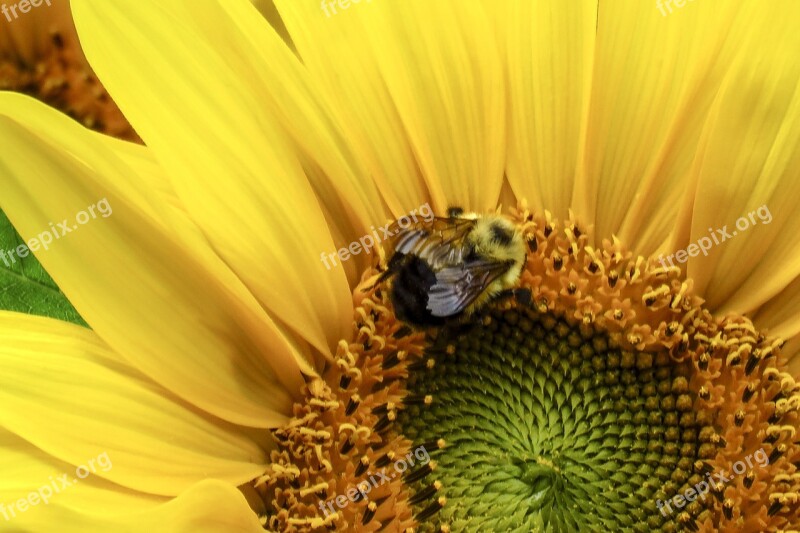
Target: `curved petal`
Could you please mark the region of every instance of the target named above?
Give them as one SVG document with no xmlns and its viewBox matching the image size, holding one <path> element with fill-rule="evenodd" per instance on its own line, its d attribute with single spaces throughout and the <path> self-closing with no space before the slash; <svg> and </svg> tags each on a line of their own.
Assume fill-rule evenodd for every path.
<svg viewBox="0 0 800 533">
<path fill-rule="evenodd" d="M 251 510 L 242 494 L 235 488 L 217 480 L 205 480 L 189 489 L 179 497 L 147 513 L 138 514 L 140 531 L 163 531 L 167 533 L 194 533 L 198 532 L 209 533 L 265 533 L 255 513 Z"/>
<path fill-rule="evenodd" d="M 677 215 L 704 122 L 716 92 L 732 59 L 742 50 L 739 32 L 728 28 L 733 25 L 742 32 L 755 2 L 732 3 L 690 2 L 679 9 L 669 2 L 600 2 L 591 97 L 583 158 L 573 192 L 573 205 L 576 215 L 595 225 L 595 234 L 601 236 L 617 235 L 639 253 L 646 255 L 658 249 L 670 235 Z"/>
<path fill-rule="evenodd" d="M 323 10 L 312 2 L 288 2 L 279 2 L 282 19 L 286 24 L 309 75 L 320 88 L 319 93 L 331 101 L 331 109 L 346 132 L 348 142 L 363 161 L 395 217 L 400 216 L 430 197 L 401 117 L 381 76 L 377 59 L 367 48 L 364 18 L 354 11 L 342 17 L 333 17 L 332 8 L 326 4 Z"/>
<path fill-rule="evenodd" d="M 264 89 L 263 96 L 267 98 L 277 120 L 296 144 L 296 150 L 321 168 L 321 176 L 309 172 L 310 165 L 304 167 L 321 201 L 326 207 L 351 220 L 358 229 L 365 230 L 372 224 L 382 220 L 387 214 L 382 205 L 380 192 L 368 175 L 369 170 L 363 168 L 363 153 L 353 149 L 353 141 L 349 131 L 343 131 L 347 123 L 333 119 L 339 103 L 331 94 L 324 90 L 279 34 L 244 1 L 219 2 L 219 11 L 209 17 L 197 21 L 199 32 L 209 34 L 219 32 L 220 21 L 231 24 L 230 33 L 239 37 L 242 50 L 254 64 L 242 66 L 244 76 L 259 75 Z M 343 206 L 337 206 L 335 196 Z"/>
<path fill-rule="evenodd" d="M 597 19 L 597 1 L 584 0 L 579 2 L 513 0 L 504 3 L 490 2 L 498 23 L 497 33 L 506 57 L 506 76 L 508 87 L 508 151 L 506 167 L 508 178 L 517 197 L 527 199 L 530 206 L 538 210 L 547 210 L 562 218 L 568 218 L 585 132 L 591 86 Z"/>
<path fill-rule="evenodd" d="M 800 296 L 800 276 L 788 284 L 776 295 L 758 309 L 753 318 L 754 323 L 760 328 L 766 328 L 769 334 L 780 337 L 788 341 L 783 350 L 784 355 L 794 364 L 795 375 L 800 376 L 800 304 L 798 300 Z"/>
<path fill-rule="evenodd" d="M 53 244 L 33 252 L 85 319 L 106 342 L 159 383 L 186 400 L 229 421 L 261 428 L 283 422 L 302 381 L 294 351 L 256 302 L 188 224 L 153 195 L 145 205 L 144 191 L 131 195 L 137 169 L 126 165 L 107 145 L 68 118 L 28 98 L 5 93 L 0 100 L 0 182 L 3 188 L 2 207 L 26 240 L 49 231 Z M 82 212 L 87 223 L 70 225 Z M 88 206 L 95 207 L 95 220 L 88 216 Z M 101 217 L 97 205 L 101 201 L 107 202 Z M 153 214 L 161 212 L 161 223 Z M 163 233 L 168 224 L 172 232 Z"/>
<path fill-rule="evenodd" d="M 778 296 L 800 273 L 800 235 L 796 230 L 800 223 L 797 201 L 800 196 L 800 66 L 794 53 L 800 46 L 800 34 L 796 31 L 800 18 L 800 5 L 786 2 L 781 17 L 775 18 L 771 9 L 763 9 L 749 21 L 751 25 L 768 29 L 741 43 L 746 50 L 732 68 L 718 96 L 704 136 L 702 155 L 695 168 L 697 175 L 689 243 L 713 236 L 721 241 L 708 252 L 689 259 L 687 270 L 710 307 L 722 314 L 729 312 L 751 312 Z M 785 302 L 786 317 L 800 311 L 800 304 Z"/>
<path fill-rule="evenodd" d="M 376 184 L 370 176 L 375 174 L 364 149 L 354 142 L 354 135 L 349 125 L 353 121 L 340 115 L 341 102 L 336 93 L 324 89 L 276 31 L 245 2 L 220 2 L 220 12 L 197 21 L 200 33 L 217 34 L 221 21 L 231 24 L 231 34 L 240 37 L 242 50 L 237 56 L 252 61 L 253 65 L 242 65 L 244 77 L 260 76 L 263 87 L 261 94 L 275 114 L 277 120 L 293 143 L 322 208 L 337 249 L 342 249 L 362 236 L 371 234 L 372 228 L 391 218 Z M 357 284 L 361 271 L 374 261 L 369 247 L 364 254 L 359 253 L 342 264 L 352 288 Z M 268 14 L 276 26 L 280 21 L 274 7 Z M 417 205 L 422 196 L 417 195 L 411 208 Z M 381 146 L 384 150 L 389 144 L 385 138 Z M 277 31 L 286 30 L 282 25 Z"/>
<path fill-rule="evenodd" d="M 220 256 L 227 262 L 266 309 L 284 325 L 326 355 L 350 329 L 352 305 L 348 284 L 342 270 L 326 271 L 319 254 L 335 248 L 314 192 L 303 170 L 304 161 L 275 120 L 276 111 L 263 101 L 264 84 L 253 74 L 259 67 L 248 58 L 259 54 L 243 37 L 240 29 L 215 2 L 161 2 L 154 0 L 123 0 L 103 3 L 73 0 L 73 13 L 87 58 L 117 104 L 164 167 L 188 209 Z M 246 4 L 252 16 L 262 18 L 246 0 L 232 0 Z M 270 29 L 264 20 L 261 28 Z"/>
<path fill-rule="evenodd" d="M 235 488 L 217 480 L 206 480 L 196 484 L 178 497 L 160 505 L 141 511 L 124 511 L 109 513 L 99 506 L 90 510 L 78 509 L 62 503 L 56 497 L 47 505 L 37 504 L 8 519 L 16 531 L 52 531 L 55 523 L 59 532 L 70 533 L 140 533 L 150 531 L 162 533 L 264 533 L 256 515 L 249 507 L 243 495 Z"/>
<path fill-rule="evenodd" d="M 277 326 L 254 299 L 249 291 L 209 245 L 208 241 L 189 215 L 183 203 L 176 193 L 164 170 L 153 156 L 152 151 L 138 144 L 122 141 L 109 136 L 92 132 L 93 141 L 102 144 L 126 165 L 134 169 L 136 179 L 128 181 L 114 180 L 114 186 L 118 188 L 121 195 L 137 204 L 144 214 L 150 216 L 163 232 L 171 234 L 191 250 L 215 278 L 222 281 L 231 291 L 236 293 L 239 300 L 248 303 L 251 311 L 258 317 L 258 329 L 266 338 L 273 337 L 274 347 L 259 353 L 264 363 L 274 369 L 290 393 L 298 391 L 301 384 L 301 377 L 297 371 L 298 364 L 303 372 L 310 375 L 316 371 L 307 362 L 314 360 L 308 344 L 296 334 L 287 331 L 282 338 L 283 327 Z M 31 125 L 30 117 L 42 109 L 26 110 L 26 125 Z"/>
<path fill-rule="evenodd" d="M 0 425 L 47 453 L 73 465 L 80 465 L 105 453 L 113 467 L 95 472 L 97 476 L 133 490 L 173 497 L 201 479 L 212 477 L 237 485 L 255 478 L 263 472 L 267 463 L 266 452 L 235 426 L 205 414 L 181 401 L 123 361 L 92 331 L 66 323 L 16 313 L 0 312 Z"/>
<path fill-rule="evenodd" d="M 169 500 L 169 498 L 135 491 L 118 485 L 96 474 L 110 471 L 115 465 L 111 455 L 97 454 L 96 448 L 91 450 L 91 455 L 84 456 L 77 465 L 57 459 L 10 431 L 0 428 L 0 469 L 4 473 L 0 480 L 0 512 L 6 520 L 16 522 L 20 515 L 36 513 L 35 507 L 40 504 L 51 505 L 88 513 L 96 512 L 100 509 L 109 514 L 121 514 L 146 510 Z M 19 498 L 27 499 L 32 491 L 40 495 L 32 498 L 33 505 L 18 505 Z M 76 472 L 77 466 L 85 466 L 84 470 Z"/>
<path fill-rule="evenodd" d="M 783 346 L 782 351 L 783 355 L 788 362 L 787 366 L 790 373 L 794 376 L 796 380 L 800 380 L 800 335 L 797 334 L 791 337 L 788 337 L 788 342 Z M 795 325 L 794 323 L 791 329 L 797 331 L 796 323 L 799 318 L 794 318 Z"/>
<path fill-rule="evenodd" d="M 93 132 L 87 136 L 92 138 L 91 142 L 101 145 L 121 160 L 125 166 L 134 170 L 137 180 L 115 180 L 114 185 L 119 188 L 120 194 L 136 204 L 142 212 L 166 232 L 172 231 L 182 238 L 186 233 L 174 231 L 175 218 L 179 216 L 186 218 L 185 209 L 164 170 L 155 158 L 151 150 L 145 146 L 117 139 L 108 135 Z M 53 116 L 40 107 L 24 102 L 25 126 L 36 129 L 49 123 Z M 65 143 L 66 139 L 60 138 L 62 145 L 69 150 L 69 145 Z"/>
<path fill-rule="evenodd" d="M 398 216 L 421 203 L 419 177 L 424 179 L 435 209 L 440 213 L 453 203 L 477 210 L 494 209 L 500 191 L 505 155 L 505 98 L 502 69 L 493 28 L 484 6 L 476 2 L 437 1 L 373 2 L 354 3 L 347 11 L 338 11 L 334 3 L 303 2 L 280 0 L 275 1 L 301 57 L 328 93 L 336 96 L 336 103 L 359 151 L 367 154 L 371 171 L 386 194 L 387 202 Z"/>
</svg>

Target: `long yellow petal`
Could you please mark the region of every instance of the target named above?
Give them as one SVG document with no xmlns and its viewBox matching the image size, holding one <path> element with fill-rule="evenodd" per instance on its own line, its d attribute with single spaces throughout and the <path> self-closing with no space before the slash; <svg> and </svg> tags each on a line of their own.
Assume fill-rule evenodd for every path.
<svg viewBox="0 0 800 533">
<path fill-rule="evenodd" d="M 793 2 L 782 2 L 781 17 L 774 17 L 773 6 L 760 8 L 747 22 L 761 31 L 740 36 L 743 52 L 731 68 L 714 104 L 714 110 L 705 131 L 701 157 L 695 166 L 696 186 L 693 191 L 692 222 L 689 243 L 714 237 L 715 243 L 707 255 L 700 254 L 689 259 L 687 271 L 710 306 L 720 312 L 751 312 L 777 296 L 800 275 L 800 213 L 797 209 L 797 200 L 800 196 L 800 66 L 794 52 L 800 48 L 800 34 L 796 31 L 800 18 L 800 5 Z M 797 315 L 800 304 L 784 302 L 785 316 Z"/>
<path fill-rule="evenodd" d="M 800 349 L 800 306 L 798 302 L 800 295 L 800 277 L 783 287 L 780 293 L 773 297 L 765 304 L 758 309 L 753 318 L 754 322 L 760 327 L 767 329 L 771 335 L 775 335 L 787 340 L 789 344 L 784 351 L 790 359 L 799 359 Z M 796 362 L 797 370 L 800 370 L 800 362 Z"/>
<path fill-rule="evenodd" d="M 429 199 L 429 193 L 404 126 L 387 87 L 382 81 L 378 62 L 367 41 L 364 15 L 358 11 L 377 7 L 371 5 L 355 6 L 351 11 L 336 17 L 327 4 L 323 11 L 316 2 L 277 1 L 278 7 L 305 66 L 324 98 L 331 101 L 331 109 L 347 133 L 348 142 L 364 162 L 369 174 L 380 187 L 381 192 L 394 216 L 398 217 Z"/>
<path fill-rule="evenodd" d="M 104 475 L 114 469 L 115 463 L 112 455 L 95 447 L 85 452 L 89 455 L 83 457 L 77 465 L 60 460 L 6 429 L 0 428 L 0 468 L 4 474 L 0 479 L 0 515 L 0 530 L 8 531 L 2 527 L 4 520 L 15 523 L 22 513 L 37 513 L 37 505 L 52 505 L 90 513 L 100 510 L 106 514 L 123 514 L 150 509 L 169 500 L 168 497 L 139 492 L 118 485 L 98 474 Z M 30 492 L 36 492 L 40 497 L 33 497 L 34 505 L 16 505 L 20 498 L 28 499 Z M 75 472 L 81 465 L 85 468 Z"/>
<path fill-rule="evenodd" d="M 113 185 L 118 187 L 120 195 L 132 201 L 159 226 L 161 231 L 172 234 L 193 252 L 209 273 L 226 286 L 241 303 L 247 304 L 251 312 L 258 317 L 258 331 L 272 347 L 261 352 L 264 364 L 273 368 L 280 377 L 288 391 L 296 392 L 301 385 L 301 377 L 296 370 L 298 366 L 305 374 L 313 374 L 315 370 L 309 363 L 313 358 L 308 345 L 299 335 L 287 332 L 270 318 L 237 276 L 210 246 L 204 234 L 187 213 L 185 206 L 175 192 L 164 170 L 154 158 L 151 150 L 140 145 L 115 139 L 106 135 L 91 133 L 94 141 L 102 144 L 124 163 L 135 171 L 136 179 L 127 181 L 116 180 Z M 36 127 L 50 124 L 51 115 L 43 108 L 26 101 L 18 107 L 24 111 L 26 125 Z M 42 120 L 34 121 L 32 117 L 38 117 Z"/>
<path fill-rule="evenodd" d="M 49 505 L 38 504 L 25 510 L 9 521 L 13 531 L 39 532 L 55 530 L 66 533 L 145 533 L 149 532 L 170 533 L 264 533 L 255 513 L 250 510 L 244 497 L 238 490 L 217 480 L 207 480 L 196 484 L 179 497 L 149 510 L 123 513 L 104 513 L 101 506 L 91 511 L 77 510 L 61 504 L 54 498 Z"/>
<path fill-rule="evenodd" d="M 328 92 L 336 96 L 342 119 L 351 126 L 354 142 L 370 158 L 370 167 L 381 186 L 388 188 L 387 201 L 398 216 L 420 204 L 418 179 L 422 176 L 435 208 L 442 212 L 450 203 L 480 210 L 495 208 L 501 185 L 505 155 L 505 96 L 501 63 L 492 25 L 484 6 L 476 2 L 439 1 L 369 2 L 355 3 L 346 11 L 338 11 L 327 2 L 328 17 L 318 2 L 279 0 L 277 4 L 301 56 Z"/>
<path fill-rule="evenodd" d="M 589 0 L 576 2 L 553 0 L 536 1 L 524 0 L 511 0 L 507 2 L 486 1 L 498 19 L 497 31 L 506 60 L 505 76 L 508 84 L 508 150 L 506 168 L 508 179 L 517 197 L 527 199 L 530 206 L 539 210 L 546 209 L 562 218 L 568 217 L 584 138 L 591 86 L 597 19 L 597 2 Z"/>
<path fill-rule="evenodd" d="M 746 21 L 742 6 L 748 2 L 691 2 L 678 9 L 668 2 L 638 2 L 600 1 L 591 96 L 584 152 L 574 189 L 573 206 L 577 216 L 596 226 L 595 234 L 605 236 L 615 234 L 645 256 L 660 248 L 673 230 L 703 125 L 717 90 L 732 59 L 741 49 L 737 32 L 727 30 L 734 21 Z"/>
<path fill-rule="evenodd" d="M 266 452 L 234 426 L 202 412 L 156 384 L 124 361 L 92 331 L 78 326 L 40 317 L 0 311 L 0 425 L 47 453 L 76 466 L 105 453 L 114 467 L 95 472 L 98 476 L 130 489 L 158 495 L 175 496 L 199 480 L 212 477 L 237 485 L 258 477 L 267 463 Z"/>
<path fill-rule="evenodd" d="M 3 188 L 2 207 L 27 241 L 48 231 L 53 244 L 33 251 L 88 323 L 109 344 L 155 380 L 188 401 L 227 420 L 261 428 L 282 423 L 302 380 L 292 349 L 249 295 L 212 257 L 207 247 L 200 252 L 199 237 L 186 228 L 186 243 L 163 231 L 163 225 L 153 219 L 129 192 L 131 187 L 115 185 L 137 180 L 136 173 L 94 136 L 67 118 L 23 96 L 4 94 L 0 100 L 0 182 Z M 96 216 L 80 226 L 73 221 L 92 205 Z M 175 232 L 185 229 L 185 221 L 175 218 Z M 98 202 L 107 200 L 107 208 L 101 217 Z M 49 225 L 65 219 L 64 229 Z M 209 271 L 208 264 L 220 267 Z M 36 111 L 24 116 L 19 112 Z"/>
<path fill-rule="evenodd" d="M 248 55 L 258 56 L 258 52 L 242 40 L 240 29 L 218 8 L 216 2 L 191 3 L 126 0 L 107 4 L 77 0 L 72 3 L 77 26 L 86 55 L 104 85 L 167 172 L 181 198 L 220 256 L 226 261 L 273 317 L 326 355 L 350 327 L 352 306 L 349 288 L 342 270 L 327 271 L 319 255 L 334 248 L 333 242 L 313 190 L 303 170 L 301 159 L 275 118 L 275 112 L 263 98 L 264 85 Z"/>
<path fill-rule="evenodd" d="M 330 214 L 329 225 L 358 236 L 368 233 L 370 226 L 384 221 L 388 215 L 381 198 L 381 192 L 370 177 L 372 170 L 366 166 L 365 154 L 354 144 L 347 120 L 336 117 L 339 101 L 337 95 L 325 89 L 268 23 L 253 10 L 247 1 L 219 2 L 220 12 L 207 19 L 208 26 L 199 28 L 209 34 L 218 32 L 221 21 L 229 21 L 232 27 L 229 34 L 240 36 L 242 53 L 254 64 L 244 66 L 243 76 L 259 75 L 264 89 L 263 96 L 288 136 L 294 141 L 296 150 L 302 154 L 305 171 L 321 203 Z"/>
</svg>

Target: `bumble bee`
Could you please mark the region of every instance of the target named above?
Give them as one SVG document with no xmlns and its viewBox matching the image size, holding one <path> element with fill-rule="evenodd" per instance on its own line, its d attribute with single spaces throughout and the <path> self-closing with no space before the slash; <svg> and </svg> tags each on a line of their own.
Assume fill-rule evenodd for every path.
<svg viewBox="0 0 800 533">
<path fill-rule="evenodd" d="M 395 227 L 394 236 L 387 250 L 388 263 L 378 282 L 391 278 L 390 296 L 397 317 L 404 322 L 421 327 L 441 325 L 450 319 L 467 317 L 498 295 L 510 289 L 519 279 L 526 257 L 526 246 L 520 233 L 510 221 L 498 215 L 479 215 L 465 212 L 459 208 L 449 208 L 447 217 L 435 217 L 428 221 L 422 221 L 405 228 Z"/>
</svg>

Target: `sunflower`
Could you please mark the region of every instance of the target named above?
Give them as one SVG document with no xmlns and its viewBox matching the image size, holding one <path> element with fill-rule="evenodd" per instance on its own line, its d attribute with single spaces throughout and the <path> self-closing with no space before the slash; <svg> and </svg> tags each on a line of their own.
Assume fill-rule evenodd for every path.
<svg viewBox="0 0 800 533">
<path fill-rule="evenodd" d="M 0 422 L 4 447 L 0 502 L 12 529 L 76 531 L 657 531 L 793 531 L 800 530 L 798 300 L 796 213 L 800 91 L 798 8 L 793 2 L 695 2 L 664 12 L 648 2 L 473 2 L 277 0 L 259 12 L 246 0 L 73 2 L 74 18 L 88 61 L 147 147 L 100 136 L 29 97 L 8 93 L 0 98 L 2 208 L 27 240 L 103 198 L 114 212 L 63 236 L 38 258 L 92 329 L 13 312 L 0 312 Z M 381 248 L 348 247 L 384 223 L 427 205 L 441 216 L 452 205 L 507 216 L 526 240 L 527 258 L 514 297 L 494 300 L 463 324 L 417 330 L 397 319 L 389 292 L 375 281 L 386 259 Z M 113 463 L 34 506 L 28 495 L 104 453 Z"/>
</svg>

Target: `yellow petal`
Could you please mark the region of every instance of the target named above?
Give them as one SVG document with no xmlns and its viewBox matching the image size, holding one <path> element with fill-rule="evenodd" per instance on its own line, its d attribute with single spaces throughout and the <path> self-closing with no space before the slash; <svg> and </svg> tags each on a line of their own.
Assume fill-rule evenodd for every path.
<svg viewBox="0 0 800 533">
<path fill-rule="evenodd" d="M 242 66 L 244 78 L 260 75 L 263 90 L 259 95 L 276 114 L 276 119 L 300 156 L 306 174 L 313 187 L 334 240 L 334 248 L 324 251 L 331 253 L 372 232 L 371 226 L 382 224 L 390 217 L 376 185 L 369 176 L 375 172 L 367 166 L 366 153 L 354 142 L 347 118 L 336 118 L 339 107 L 335 94 L 325 89 L 268 23 L 254 12 L 248 2 L 221 2 L 219 12 L 200 21 L 207 21 L 207 26 L 198 28 L 198 32 L 213 35 L 219 32 L 221 21 L 231 20 L 231 34 L 241 41 L 242 50 L 236 57 L 245 57 L 254 64 Z M 333 268 L 344 268 L 351 286 L 355 286 L 362 270 L 373 262 L 372 249 L 367 247 L 366 254 L 356 247 L 357 254 L 346 261 L 323 262 Z M 207 9 L 214 9 L 214 4 L 209 3 Z M 382 147 L 389 143 L 384 140 Z"/>
<path fill-rule="evenodd" d="M 248 506 L 243 495 L 235 488 L 216 480 L 208 480 L 199 483 L 174 500 L 148 513 L 140 513 L 142 527 L 137 531 L 162 531 L 170 533 L 265 533 L 256 516 Z"/>
<path fill-rule="evenodd" d="M 800 66 L 794 53 L 800 46 L 800 34 L 796 31 L 800 18 L 800 4 L 784 2 L 780 17 L 775 17 L 772 8 L 763 7 L 748 20 L 749 25 L 761 31 L 740 36 L 743 53 L 732 66 L 715 102 L 713 112 L 704 133 L 702 155 L 694 169 L 697 177 L 689 243 L 713 236 L 722 242 L 713 246 L 707 256 L 701 255 L 689 259 L 687 270 L 710 307 L 722 314 L 730 311 L 750 313 L 779 295 L 800 273 L 800 213 L 797 209 L 797 200 L 800 196 Z M 800 312 L 800 304 L 784 300 L 782 307 L 787 318 Z"/>
<path fill-rule="evenodd" d="M 674 227 L 703 124 L 716 92 L 733 57 L 742 50 L 738 33 L 728 28 L 736 20 L 745 20 L 741 2 L 698 2 L 686 3 L 682 8 L 664 6 L 663 13 L 656 2 L 600 2 L 592 90 L 583 160 L 574 189 L 573 205 L 577 216 L 595 225 L 595 234 L 605 236 L 615 234 L 645 256 L 659 248 Z"/>
<path fill-rule="evenodd" d="M 111 466 L 95 472 L 97 476 L 133 490 L 174 497 L 199 480 L 212 476 L 237 486 L 262 474 L 267 463 L 266 452 L 233 425 L 206 414 L 158 386 L 124 361 L 92 331 L 82 327 L 45 318 L 0 311 L 0 425 L 48 454 L 74 465 L 81 465 L 105 453 Z"/>
<path fill-rule="evenodd" d="M 130 195 L 137 174 L 93 135 L 69 119 L 25 97 L 6 93 L 0 99 L 0 180 L 3 190 L 2 207 L 27 241 L 66 221 L 67 235 L 59 227 L 47 250 L 39 247 L 34 253 L 85 319 L 103 339 L 153 379 L 186 400 L 229 421 L 261 427 L 280 424 L 287 415 L 301 379 L 294 352 L 250 295 L 221 263 L 180 218 L 171 217 L 171 230 L 181 233 L 183 240 L 163 232 L 164 224 L 153 219 L 141 204 L 144 191 Z M 98 216 L 80 227 L 72 222 L 91 205 Z M 151 209 L 166 217 L 178 211 L 165 207 Z M 96 203 L 107 199 L 105 214 L 101 217 Z M 18 123 L 24 120 L 31 130 Z"/>
<path fill-rule="evenodd" d="M 12 527 L 21 528 L 10 531 L 53 531 L 55 526 L 59 532 L 70 533 L 140 533 L 147 532 L 170 533 L 264 533 L 255 513 L 250 510 L 244 497 L 238 490 L 217 480 L 207 480 L 196 484 L 179 497 L 153 508 L 143 511 L 108 513 L 100 506 L 88 511 L 78 510 L 59 503 L 55 496 L 49 505 L 38 504 L 8 520 Z"/>
<path fill-rule="evenodd" d="M 788 342 L 783 346 L 782 351 L 783 356 L 788 360 L 788 370 L 796 379 L 800 379 L 800 335 L 795 335 L 788 338 Z M 797 317 L 793 320 L 797 322 Z M 795 326 L 793 329 L 797 329 Z"/>
<path fill-rule="evenodd" d="M 310 76 L 318 87 L 319 96 L 331 102 L 331 110 L 345 130 L 349 144 L 366 166 L 370 175 L 379 186 L 382 194 L 395 217 L 400 216 L 429 198 L 428 188 L 422 176 L 400 115 L 397 111 L 387 87 L 382 81 L 377 59 L 370 49 L 367 40 L 364 18 L 355 9 L 344 16 L 332 16 L 329 5 L 325 7 L 330 15 L 326 17 L 319 5 L 313 2 L 299 2 L 286 0 L 277 2 L 282 18 Z M 366 5 L 358 9 L 376 7 Z"/>
<path fill-rule="evenodd" d="M 269 325 L 265 332 L 280 338 L 278 328 L 253 298 L 249 290 L 210 246 L 203 232 L 191 218 L 164 170 L 150 149 L 141 145 L 124 141 L 102 134 L 90 132 L 91 142 L 98 143 L 133 170 L 134 180 L 114 180 L 113 185 L 123 197 L 134 203 L 159 226 L 160 231 L 170 234 L 193 252 L 209 273 L 227 286 L 228 290 L 236 295 L 239 300 L 248 304 L 252 312 Z M 300 352 L 308 351 L 308 346 L 303 343 L 299 346 L 294 346 L 297 341 L 291 334 L 279 342 L 292 344 L 296 349 L 287 351 L 286 347 L 271 350 L 265 357 L 266 361 L 287 379 L 286 388 L 294 392 L 302 382 L 296 371 L 295 363 L 290 360 L 281 361 L 285 357 L 293 357 L 304 372 L 309 374 L 315 372 Z M 25 125 L 41 131 L 41 125 L 51 129 L 50 122 L 53 118 L 45 108 L 26 101 L 19 106 L 21 114 L 24 107 Z M 61 136 L 60 142 L 66 140 Z"/>
<path fill-rule="evenodd" d="M 782 351 L 791 362 L 790 366 L 796 376 L 800 376 L 800 305 L 797 304 L 800 297 L 800 278 L 796 278 L 757 310 L 753 318 L 754 322 L 761 328 L 765 328 L 771 336 L 777 336 L 787 341 L 787 344 Z"/>
<path fill-rule="evenodd" d="M 503 177 L 505 132 L 505 97 L 501 63 L 492 26 L 483 6 L 476 2 L 435 1 L 375 2 L 354 3 L 345 12 L 326 2 L 327 16 L 319 3 L 278 0 L 277 5 L 302 58 L 327 92 L 334 96 L 343 121 L 348 124 L 359 152 L 366 153 L 376 180 L 390 191 L 385 197 L 397 216 L 421 204 L 419 174 L 425 182 L 435 209 L 441 212 L 451 203 L 479 210 L 495 208 Z"/>
<path fill-rule="evenodd" d="M 491 2 L 493 14 L 497 17 L 497 32 L 506 61 L 505 75 L 508 85 L 508 151 L 506 169 L 509 181 L 517 197 L 527 199 L 530 206 L 538 210 L 546 209 L 562 218 L 568 217 L 585 131 L 591 85 L 597 18 L 597 2 L 589 0 L 577 2 L 515 0 L 503 3 Z"/>
<path fill-rule="evenodd" d="M 352 302 L 344 272 L 326 270 L 319 255 L 334 248 L 332 240 L 311 185 L 303 172 L 302 161 L 273 114 L 277 112 L 263 98 L 266 86 L 256 74 L 260 65 L 250 61 L 259 55 L 241 34 L 241 29 L 213 2 L 180 5 L 174 2 L 125 0 L 108 4 L 78 0 L 71 3 L 85 54 L 107 89 L 167 172 L 182 200 L 217 252 L 227 262 L 272 316 L 324 354 L 350 329 Z M 261 17 L 251 5 L 250 15 Z"/>
<path fill-rule="evenodd" d="M 204 234 L 190 218 L 183 203 L 177 196 L 164 171 L 149 149 L 138 144 L 122 141 L 103 134 L 91 133 L 94 142 L 101 143 L 135 171 L 136 179 L 129 181 L 114 181 L 121 195 L 137 204 L 164 232 L 173 234 L 195 253 L 197 257 L 215 278 L 224 282 L 230 291 L 236 293 L 239 300 L 248 303 L 251 310 L 260 320 L 270 326 L 258 328 L 267 336 L 274 336 L 277 347 L 262 353 L 265 363 L 275 369 L 289 391 L 299 391 L 301 378 L 297 371 L 297 364 L 305 374 L 314 374 L 314 369 L 308 363 L 313 357 L 306 342 L 297 335 L 287 331 L 284 339 L 271 319 L 261 308 L 241 281 L 209 246 Z M 26 126 L 38 126 L 30 119 L 41 114 L 42 123 L 48 123 L 49 115 L 40 106 L 25 107 Z"/>
<path fill-rule="evenodd" d="M 90 513 L 100 510 L 106 514 L 122 514 L 145 510 L 166 502 L 170 498 L 129 490 L 96 474 L 109 472 L 115 465 L 112 457 L 94 449 L 90 450 L 91 455 L 83 458 L 78 465 L 59 460 L 6 429 L 0 429 L 0 465 L 3 475 L 0 480 L 0 514 L 9 521 L 17 523 L 17 519 L 22 513 L 31 514 L 37 512 L 36 505 L 52 505 Z M 32 500 L 34 505 L 17 504 L 20 498 L 27 499 L 31 492 L 39 493 L 39 497 Z M 81 466 L 86 467 L 76 473 L 76 469 Z"/>
<path fill-rule="evenodd" d="M 258 96 L 269 99 L 268 106 L 275 110 L 275 118 L 295 143 L 294 147 L 306 158 L 321 168 L 321 175 L 309 172 L 308 165 L 304 167 L 321 202 L 330 210 L 341 211 L 342 217 L 355 219 L 362 231 L 368 229 L 370 225 L 383 220 L 386 214 L 381 203 L 381 194 L 362 166 L 363 153 L 353 148 L 350 132 L 344 130 L 348 124 L 335 121 L 333 115 L 337 110 L 332 95 L 323 89 L 301 61 L 267 22 L 254 11 L 248 1 L 219 2 L 219 11 L 213 11 L 213 16 L 198 22 L 198 32 L 211 35 L 219 32 L 220 21 L 230 22 L 230 34 L 237 36 L 242 50 L 254 64 L 242 65 L 245 77 L 260 76 L 264 91 Z M 210 3 L 208 10 L 218 9 Z"/>
<path fill-rule="evenodd" d="M 92 142 L 104 145 L 104 149 L 108 150 L 121 160 L 125 166 L 133 169 L 137 180 L 116 180 L 115 185 L 120 189 L 120 194 L 136 204 L 145 215 L 149 217 L 165 231 L 174 231 L 175 218 L 188 219 L 185 209 L 163 168 L 155 158 L 151 150 L 144 146 L 120 140 L 102 133 L 91 133 Z M 37 129 L 47 125 L 52 116 L 46 109 L 26 100 L 21 103 L 22 109 L 17 108 L 21 113 L 17 117 L 24 117 L 24 122 L 27 127 Z M 68 140 L 61 138 L 60 140 L 65 149 L 69 150 Z M 185 238 L 185 231 L 178 236 Z M 187 221 L 184 226 L 189 225 Z"/>
</svg>

